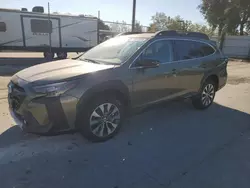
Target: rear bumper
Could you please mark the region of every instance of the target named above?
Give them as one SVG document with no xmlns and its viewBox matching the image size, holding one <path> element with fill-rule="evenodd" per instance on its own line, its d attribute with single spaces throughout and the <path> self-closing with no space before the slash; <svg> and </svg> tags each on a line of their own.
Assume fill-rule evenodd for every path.
<svg viewBox="0 0 250 188">
<path fill-rule="evenodd" d="M 221 71 L 220 72 L 218 76 L 219 77 L 218 90 L 219 90 L 225 86 L 226 85 L 228 76 L 226 68 L 225 68 Z"/>
</svg>

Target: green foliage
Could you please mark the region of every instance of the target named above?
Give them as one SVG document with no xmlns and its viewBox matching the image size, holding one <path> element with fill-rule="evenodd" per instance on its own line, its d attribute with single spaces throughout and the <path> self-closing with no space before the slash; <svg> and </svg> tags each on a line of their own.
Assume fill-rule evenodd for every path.
<svg viewBox="0 0 250 188">
<path fill-rule="evenodd" d="M 153 16 L 152 17 L 152 22 L 149 27 L 148 31 L 154 32 L 157 31 L 166 29 L 171 30 L 189 31 L 200 32 L 205 33 L 209 35 L 212 35 L 213 31 L 214 30 L 210 27 L 209 26 L 196 23 L 192 23 L 192 21 L 186 20 L 185 20 L 179 16 L 174 17 L 172 18 L 168 16 L 165 15 L 165 13 L 159 12 L 158 12 Z"/>
<path fill-rule="evenodd" d="M 233 34 L 237 34 L 244 35 L 244 31 L 247 31 L 249 27 L 250 11 L 250 1 L 248 0 L 202 0 L 200 5 L 198 7 L 206 20 L 214 29 L 218 27 L 218 33 L 220 36 L 223 29 L 226 33 Z"/>
<path fill-rule="evenodd" d="M 99 29 L 102 30 L 110 30 L 110 27 L 103 22 L 103 21 L 99 19 L 98 24 Z"/>
<path fill-rule="evenodd" d="M 136 21 L 135 24 L 135 29 L 134 27 L 135 31 L 140 32 L 142 32 L 142 26 L 139 21 Z"/>
</svg>

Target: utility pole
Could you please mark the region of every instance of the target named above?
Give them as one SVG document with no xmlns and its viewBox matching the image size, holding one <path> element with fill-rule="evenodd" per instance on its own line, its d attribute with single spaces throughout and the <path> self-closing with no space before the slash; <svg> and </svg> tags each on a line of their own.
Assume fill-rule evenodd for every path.
<svg viewBox="0 0 250 188">
<path fill-rule="evenodd" d="M 98 10 L 98 18 L 100 21 L 100 10 Z"/>
<path fill-rule="evenodd" d="M 98 14 L 97 27 L 97 44 L 101 43 L 100 42 L 100 30 L 99 23 L 101 22 L 100 19 L 100 10 L 98 10 Z"/>
<path fill-rule="evenodd" d="M 133 4 L 132 15 L 132 32 L 134 32 L 135 28 L 135 20 L 136 6 L 136 0 L 133 0 Z"/>
<path fill-rule="evenodd" d="M 52 31 L 52 25 L 50 19 L 50 5 L 48 1 L 48 23 L 49 37 L 49 42 L 50 54 L 51 52 L 51 32 L 49 31 Z"/>
</svg>

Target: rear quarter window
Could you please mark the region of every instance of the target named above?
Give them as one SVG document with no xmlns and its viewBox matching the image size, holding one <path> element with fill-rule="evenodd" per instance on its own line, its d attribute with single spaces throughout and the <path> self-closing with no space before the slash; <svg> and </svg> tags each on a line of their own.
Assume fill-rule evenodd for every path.
<svg viewBox="0 0 250 188">
<path fill-rule="evenodd" d="M 209 45 L 205 43 L 200 43 L 200 47 L 201 49 L 199 50 L 203 51 L 204 56 L 207 56 L 213 54 L 215 52 L 214 48 Z"/>
</svg>

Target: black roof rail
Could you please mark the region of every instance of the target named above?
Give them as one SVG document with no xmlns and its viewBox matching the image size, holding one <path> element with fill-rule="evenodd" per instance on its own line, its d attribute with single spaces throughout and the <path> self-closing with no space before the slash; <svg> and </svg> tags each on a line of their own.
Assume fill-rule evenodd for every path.
<svg viewBox="0 0 250 188">
<path fill-rule="evenodd" d="M 179 36 L 176 30 L 162 30 L 157 32 L 156 31 L 155 36 Z"/>
<path fill-rule="evenodd" d="M 164 30 L 156 32 L 155 36 L 169 36 L 184 37 L 190 37 L 204 39 L 209 40 L 209 39 L 208 35 L 204 34 L 205 33 L 195 32 L 184 32 L 172 30 Z"/>
</svg>

